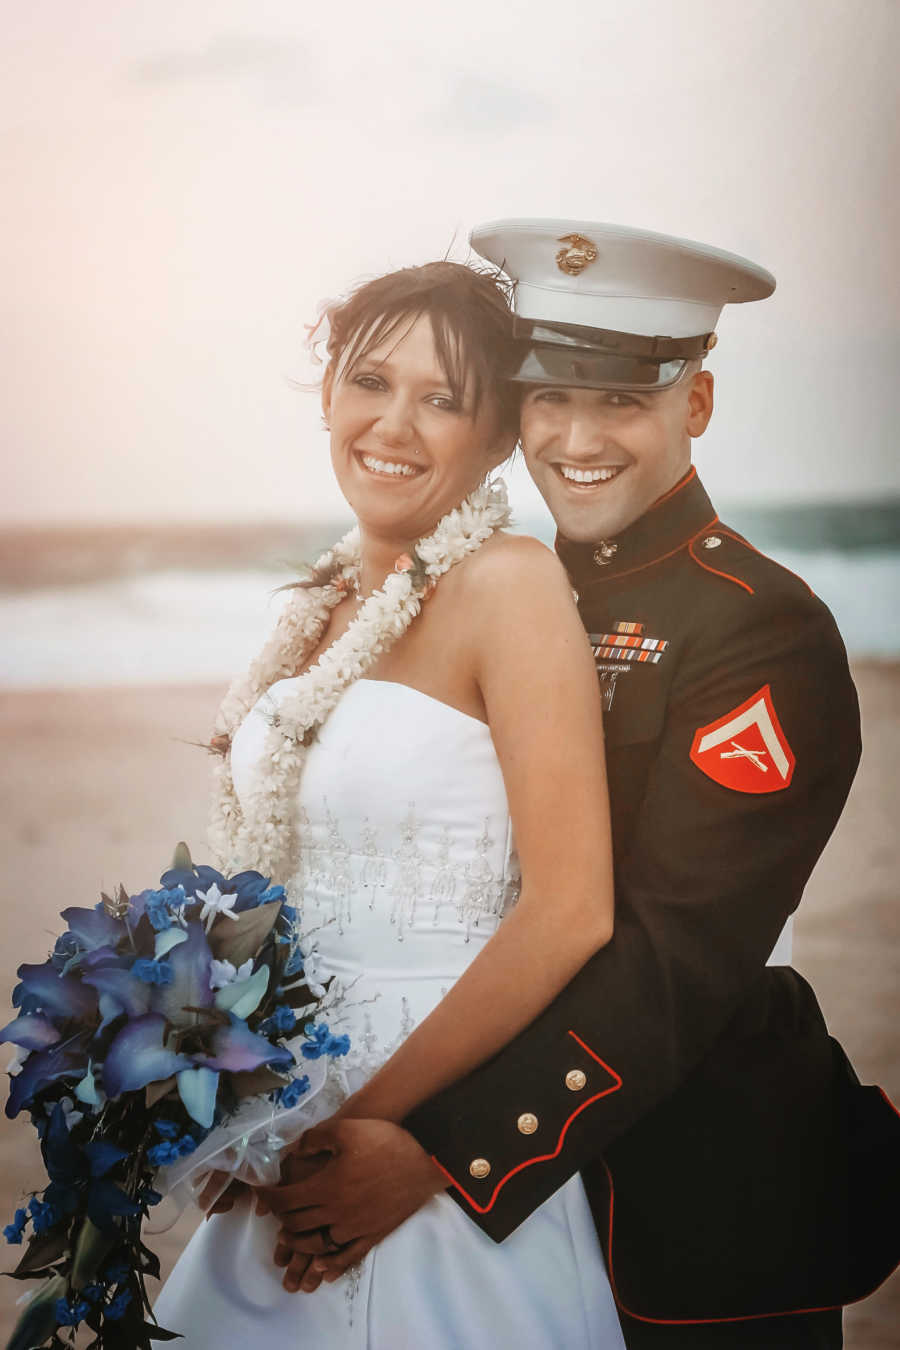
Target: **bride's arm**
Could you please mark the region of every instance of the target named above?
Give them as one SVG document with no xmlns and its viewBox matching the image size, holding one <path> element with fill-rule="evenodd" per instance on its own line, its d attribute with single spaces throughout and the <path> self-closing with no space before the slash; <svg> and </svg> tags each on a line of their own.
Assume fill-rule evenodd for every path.
<svg viewBox="0 0 900 1350">
<path fill-rule="evenodd" d="M 613 893 L 610 823 L 603 749 L 601 699 L 593 661 L 565 573 L 553 554 L 533 539 L 504 538 L 473 559 L 464 581 L 465 595 L 454 595 L 466 617 L 466 645 L 458 656 L 470 661 L 483 697 L 492 736 L 503 773 L 522 872 L 520 900 L 454 986 L 369 1083 L 348 1102 L 340 1114 L 400 1121 L 418 1104 L 489 1058 L 530 1023 L 613 933 Z"/>
</svg>

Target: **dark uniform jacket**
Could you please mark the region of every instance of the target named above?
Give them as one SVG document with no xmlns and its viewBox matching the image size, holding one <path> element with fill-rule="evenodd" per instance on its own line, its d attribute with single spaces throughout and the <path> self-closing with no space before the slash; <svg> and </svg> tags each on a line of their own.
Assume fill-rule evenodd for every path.
<svg viewBox="0 0 900 1350">
<path fill-rule="evenodd" d="M 829 1037 L 812 990 L 791 967 L 765 965 L 841 812 L 860 756 L 858 704 L 833 616 L 801 580 L 762 555 L 721 522 L 693 471 L 618 539 L 597 546 L 558 541 L 592 645 L 605 696 L 605 734 L 615 853 L 616 926 L 613 938 L 527 1030 L 488 1063 L 417 1109 L 406 1124 L 453 1182 L 449 1193 L 490 1236 L 501 1241 L 574 1172 L 583 1174 L 625 1331 L 637 1321 L 667 1325 L 765 1317 L 837 1305 L 868 1294 L 896 1264 L 900 1120 L 878 1088 L 861 1088 L 838 1044 Z"/>
</svg>

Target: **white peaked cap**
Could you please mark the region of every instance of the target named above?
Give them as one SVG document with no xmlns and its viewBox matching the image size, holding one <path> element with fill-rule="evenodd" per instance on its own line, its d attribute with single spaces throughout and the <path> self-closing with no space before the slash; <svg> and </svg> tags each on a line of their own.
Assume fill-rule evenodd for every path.
<svg viewBox="0 0 900 1350">
<path fill-rule="evenodd" d="M 689 338 L 712 333 L 724 304 L 765 299 L 775 290 L 775 279 L 764 267 L 712 246 L 631 227 L 587 221 L 516 218 L 479 225 L 471 234 L 471 245 L 481 256 L 498 266 L 515 284 L 515 311 L 521 318 L 650 337 Z"/>
</svg>

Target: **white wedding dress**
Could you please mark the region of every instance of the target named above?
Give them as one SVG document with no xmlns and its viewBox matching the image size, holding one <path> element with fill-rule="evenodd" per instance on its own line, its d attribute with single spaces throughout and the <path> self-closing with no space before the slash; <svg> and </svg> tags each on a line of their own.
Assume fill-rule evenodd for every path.
<svg viewBox="0 0 900 1350">
<path fill-rule="evenodd" d="M 301 869 L 292 891 L 304 935 L 314 932 L 318 978 L 333 975 L 343 994 L 327 1018 L 332 1030 L 350 1034 L 351 1053 L 328 1070 L 352 1092 L 432 1009 L 488 940 L 517 894 L 518 872 L 502 775 L 487 725 L 406 685 L 359 679 L 344 695 L 309 751 L 300 789 Z M 346 1350 L 625 1350 L 587 1198 L 576 1175 L 500 1245 L 488 1238 L 445 1193 L 430 1201 L 343 1278 L 310 1294 L 287 1294 L 271 1258 L 278 1225 L 242 1206 L 199 1227 L 158 1299 L 155 1311 L 162 1326 L 184 1333 L 187 1350 L 301 1347 Z M 239 795 L 259 771 L 268 720 L 295 681 L 285 680 L 264 696 L 236 734 L 231 756 Z M 310 1103 L 310 1123 L 335 1109 L 327 1090 Z"/>
</svg>

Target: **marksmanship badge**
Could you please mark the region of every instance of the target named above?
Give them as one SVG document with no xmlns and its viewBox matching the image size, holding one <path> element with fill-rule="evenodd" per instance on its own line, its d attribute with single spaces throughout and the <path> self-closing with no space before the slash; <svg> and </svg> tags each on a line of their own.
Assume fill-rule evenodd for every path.
<svg viewBox="0 0 900 1350">
<path fill-rule="evenodd" d="M 556 262 L 560 270 L 569 275 L 577 276 L 588 266 L 596 261 L 599 255 L 596 246 L 587 238 L 577 233 L 573 233 L 559 238 L 558 242 L 568 245 L 556 253 Z"/>
<path fill-rule="evenodd" d="M 695 732 L 689 758 L 705 775 L 722 786 L 736 791 L 757 794 L 782 790 L 790 784 L 795 766 L 795 758 L 776 714 L 770 688 L 767 684 L 739 706 Z"/>
</svg>

